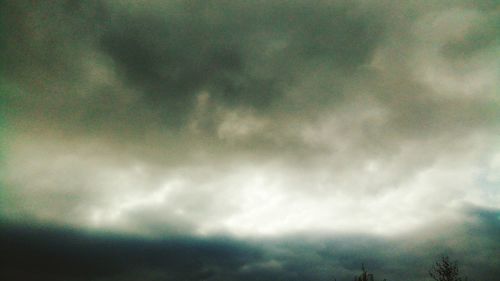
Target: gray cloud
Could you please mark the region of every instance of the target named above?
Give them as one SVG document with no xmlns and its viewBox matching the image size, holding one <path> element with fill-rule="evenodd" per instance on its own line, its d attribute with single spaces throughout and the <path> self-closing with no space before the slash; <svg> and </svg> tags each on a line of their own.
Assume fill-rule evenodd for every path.
<svg viewBox="0 0 500 281">
<path fill-rule="evenodd" d="M 377 279 L 397 280 L 402 276 L 409 280 L 428 280 L 427 269 L 444 253 L 451 255 L 452 259 L 458 259 L 461 272 L 472 279 L 491 279 L 498 275 L 498 245 L 493 243 L 499 233 L 498 212 L 484 209 L 470 208 L 467 213 L 474 222 L 467 226 L 459 225 L 455 223 L 447 224 L 445 229 L 436 224 L 429 229 L 434 233 L 430 240 L 424 231 L 396 238 L 381 238 L 363 234 L 332 237 L 324 236 L 300 236 L 254 241 L 244 241 L 223 237 L 215 237 L 202 239 L 193 237 L 171 237 L 167 239 L 152 240 L 98 233 L 82 233 L 73 229 L 29 227 L 14 226 L 3 223 L 7 230 L 1 234 L 3 251 L 1 268 L 3 276 L 18 279 L 35 280 L 134 280 L 138 278 L 148 280 L 333 280 L 350 280 L 359 274 L 362 262 Z"/>
<path fill-rule="evenodd" d="M 293 87 L 296 81 L 305 70 L 327 65 L 345 74 L 366 62 L 373 51 L 380 32 L 379 23 L 365 14 L 356 15 L 343 5 L 324 4 L 312 5 L 297 3 L 284 6 L 264 2 L 259 5 L 251 5 L 239 1 L 222 3 L 193 1 L 156 9 L 143 9 L 130 16 L 118 14 L 113 16 L 109 27 L 101 38 L 101 47 L 116 63 L 128 81 L 139 88 L 147 102 L 159 106 L 168 124 L 181 125 L 186 117 L 194 108 L 195 96 L 207 91 L 216 102 L 231 106 L 239 106 L 268 110 L 283 103 L 286 90 Z"/>
<path fill-rule="evenodd" d="M 233 237 L 282 237 L 303 232 L 336 234 L 365 232 L 391 237 L 417 232 L 437 222 L 469 222 L 468 206 L 497 209 L 500 199 L 497 188 L 500 158 L 497 132 L 499 128 L 498 63 L 498 10 L 492 1 L 433 1 L 419 2 L 367 1 L 259 2 L 235 1 L 152 1 L 141 5 L 133 1 L 105 1 L 32 3 L 27 1 L 3 2 L 2 17 L 7 24 L 3 36 L 2 106 L 4 118 L 1 217 L 27 222 L 41 221 L 87 229 L 114 231 L 149 237 L 170 235 L 227 235 Z M 282 258 L 278 252 L 241 266 L 240 277 L 259 272 L 271 279 L 305 277 L 282 272 L 299 266 L 304 260 L 290 258 L 303 255 L 320 264 L 327 254 L 289 252 Z M 421 256 L 416 246 L 407 251 L 409 263 Z M 346 277 L 360 265 L 342 265 Z M 146 270 L 153 278 L 164 278 L 164 272 Z M 456 237 L 454 250 L 468 242 Z M 318 281 L 330 272 L 318 269 Z M 384 248 L 371 240 L 374 252 Z M 429 237 L 438 237 L 437 231 L 429 230 Z"/>
</svg>

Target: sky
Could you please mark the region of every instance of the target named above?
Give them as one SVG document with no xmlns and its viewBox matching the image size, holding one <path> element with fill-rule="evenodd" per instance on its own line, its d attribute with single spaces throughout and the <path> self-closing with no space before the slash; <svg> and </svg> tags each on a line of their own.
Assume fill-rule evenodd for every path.
<svg viewBox="0 0 500 281">
<path fill-rule="evenodd" d="M 500 13 L 498 1 L 426 0 L 422 1 L 320 0 L 302 1 L 144 0 L 34 1 L 0 1 L 1 30 L 0 117 L 0 218 L 3 280 L 98 280 L 353 280 L 364 264 L 377 280 L 429 280 L 427 271 L 440 256 L 448 254 L 471 280 L 491 280 L 500 275 Z"/>
</svg>

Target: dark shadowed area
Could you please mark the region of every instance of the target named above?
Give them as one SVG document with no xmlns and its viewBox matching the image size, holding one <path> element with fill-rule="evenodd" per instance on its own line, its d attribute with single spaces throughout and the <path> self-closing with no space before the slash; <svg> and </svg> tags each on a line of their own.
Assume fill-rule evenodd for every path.
<svg viewBox="0 0 500 281">
<path fill-rule="evenodd" d="M 500 232 L 497 211 L 471 209 L 469 215 L 474 222 L 469 226 L 448 225 L 446 230 L 434 225 L 431 229 L 438 232 L 431 237 L 427 236 L 429 229 L 396 238 L 384 238 L 363 234 L 330 236 L 320 235 L 296 235 L 277 239 L 243 240 L 220 236 L 205 238 L 186 236 L 177 236 L 160 239 L 147 239 L 102 232 L 84 232 L 74 229 L 40 225 L 22 226 L 3 222 L 2 227 L 6 230 L 1 232 L 2 266 L 2 279 L 7 280 L 170 280 L 333 280 L 349 280 L 360 274 L 362 262 L 377 279 L 400 280 L 426 280 L 428 270 L 439 255 L 447 253 L 459 259 L 460 271 L 475 280 L 494 280 L 498 273 L 498 245 L 494 245 Z"/>
</svg>

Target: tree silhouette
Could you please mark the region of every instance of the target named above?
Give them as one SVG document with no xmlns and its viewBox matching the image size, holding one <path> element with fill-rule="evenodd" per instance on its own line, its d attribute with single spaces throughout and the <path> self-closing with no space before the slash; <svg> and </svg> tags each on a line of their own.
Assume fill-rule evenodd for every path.
<svg viewBox="0 0 500 281">
<path fill-rule="evenodd" d="M 360 276 L 354 279 L 354 281 L 374 281 L 374 277 L 373 274 L 369 273 L 368 272 L 365 268 L 364 264 L 362 264 L 362 272 Z"/>
<path fill-rule="evenodd" d="M 440 261 L 436 262 L 429 271 L 429 275 L 436 281 L 467 281 L 467 277 L 462 278 L 459 274 L 459 270 L 456 261 L 450 263 L 449 256 L 443 256 Z"/>
</svg>

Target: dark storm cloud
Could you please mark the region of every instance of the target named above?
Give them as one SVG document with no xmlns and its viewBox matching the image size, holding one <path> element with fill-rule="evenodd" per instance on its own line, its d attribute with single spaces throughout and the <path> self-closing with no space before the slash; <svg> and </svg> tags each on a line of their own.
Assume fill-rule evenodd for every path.
<svg viewBox="0 0 500 281">
<path fill-rule="evenodd" d="M 2 56 L 4 60 L 3 76 L 10 78 L 31 90 L 31 95 L 37 95 L 32 91 L 42 91 L 46 94 L 58 95 L 45 88 L 46 83 L 54 83 L 59 82 L 63 85 L 77 79 L 81 71 L 78 56 L 86 46 L 85 45 L 91 38 L 97 34 L 102 21 L 100 13 L 104 11 L 97 1 L 88 1 L 84 6 L 72 1 L 55 1 L 51 3 L 24 1 L 3 1 L 2 18 L 4 29 L 2 51 Z"/>
<path fill-rule="evenodd" d="M 223 233 L 238 237 L 269 236 L 279 237 L 292 233 L 325 231 L 329 233 L 364 232 L 392 235 L 416 231 L 437 220 L 467 222 L 467 204 L 496 208 L 500 201 L 498 190 L 500 167 L 497 132 L 500 124 L 498 68 L 498 9 L 489 1 L 119 1 L 3 1 L 1 12 L 4 28 L 2 50 L 2 97 L 5 106 L 4 165 L 1 170 L 0 216 L 25 222 L 45 221 L 87 229 L 108 230 L 155 238 L 171 235 L 213 235 Z M 289 251 L 278 245 L 276 251 L 261 249 L 262 256 L 250 256 L 235 274 L 250 279 L 257 271 L 271 279 L 305 277 L 291 270 L 302 266 L 301 255 L 318 262 L 329 255 L 314 253 L 315 243 L 303 247 L 298 244 Z M 152 278 L 163 278 L 164 271 L 135 260 Z M 347 277 L 358 262 L 349 261 L 342 265 Z M 368 239 L 378 253 L 386 243 Z M 348 260 L 349 251 L 337 253 Z M 470 243 L 456 238 L 458 245 Z"/>
<path fill-rule="evenodd" d="M 379 238 L 368 235 L 347 235 L 334 238 L 317 236 L 300 236 L 277 239 L 245 242 L 229 238 L 197 238 L 183 237 L 158 240 L 148 240 L 102 233 L 83 233 L 70 229 L 62 229 L 54 227 L 23 227 L 5 223 L 1 225 L 7 230 L 1 233 L 2 261 L 2 276 L 8 280 L 214 280 L 332 280 L 350 280 L 359 273 L 362 262 L 377 279 L 398 280 L 404 275 L 405 280 L 427 280 L 427 270 L 440 255 L 447 254 L 459 261 L 461 272 L 474 280 L 491 280 L 498 275 L 498 244 L 495 240 L 500 233 L 499 211 L 469 208 L 470 224 L 464 225 L 449 224 L 443 229 L 433 225 L 438 234 L 429 240 L 423 232 L 396 238 Z"/>
<path fill-rule="evenodd" d="M 266 1 L 252 4 L 241 1 L 185 1 L 160 7 L 141 10 L 126 9 L 113 15 L 111 22 L 100 39 L 102 48 L 116 62 L 126 79 L 140 90 L 150 104 L 157 105 L 165 115 L 167 122 L 175 124 L 194 109 L 195 97 L 203 91 L 211 92 L 216 101 L 231 105 L 242 105 L 264 110 L 280 104 L 285 91 L 290 89 L 305 69 L 327 64 L 341 72 L 351 71 L 368 61 L 380 35 L 380 22 L 369 14 L 357 14 L 346 5 L 327 4 L 322 2 L 294 3 L 284 6 Z"/>
<path fill-rule="evenodd" d="M 483 61 L 475 59 L 495 48 L 497 34 L 493 28 L 495 17 L 479 3 L 472 9 L 471 26 L 462 37 L 442 33 L 439 28 L 418 33 L 419 25 L 427 26 L 417 20 L 426 14 L 443 12 L 443 29 L 448 28 L 446 9 L 437 3 L 425 5 L 393 4 L 377 5 L 369 2 L 315 1 L 284 3 L 273 1 L 250 3 L 243 1 L 175 1 L 167 3 L 153 1 L 147 5 L 138 5 L 128 1 L 94 1 L 76 4 L 71 1 L 40 3 L 17 1 L 7 3 L 3 18 L 9 27 L 5 34 L 6 82 L 14 88 L 8 98 L 13 117 L 22 114 L 16 121 L 22 124 L 29 118 L 40 119 L 42 127 L 59 128 L 74 133 L 129 136 L 142 135 L 147 131 L 189 127 L 196 118 L 196 127 L 215 137 L 227 117 L 217 115 L 217 108 L 256 111 L 256 117 L 273 120 L 274 126 L 264 127 L 272 132 L 270 137 L 261 132 L 246 142 L 256 146 L 278 142 L 301 146 L 302 139 L 282 128 L 287 121 L 296 122 L 298 128 L 325 117 L 325 113 L 357 99 L 372 99 L 389 111 L 388 124 L 382 129 L 390 135 L 379 142 L 391 141 L 401 133 L 405 139 L 414 137 L 413 132 L 433 133 L 467 125 L 477 127 L 487 120 L 497 120 L 496 107 L 490 100 L 439 100 L 433 88 L 448 84 L 425 85 L 409 71 L 424 62 L 424 69 L 442 68 L 432 64 L 443 59 L 457 69 L 453 76 L 468 74 L 468 69 Z M 210 104 L 200 114 L 199 99 L 205 93 Z M 462 3 L 449 12 L 461 15 Z M 458 106 L 462 114 L 456 115 Z"/>
<path fill-rule="evenodd" d="M 70 1 L 39 3 L 18 1 L 6 4 L 5 23 L 10 26 L 5 36 L 7 49 L 4 54 L 8 71 L 7 76 L 18 82 L 29 96 L 19 101 L 20 96 L 13 99 L 23 103 L 18 110 L 28 111 L 26 104 L 40 108 L 46 115 L 67 116 L 85 130 L 85 124 L 105 122 L 120 110 L 120 100 L 131 93 L 115 94 L 122 91 L 116 84 L 122 82 L 136 91 L 143 106 L 157 112 L 166 124 L 181 128 L 195 108 L 195 96 L 208 91 L 216 102 L 226 105 L 249 107 L 266 111 L 276 107 L 283 108 L 283 97 L 286 91 L 294 86 L 304 73 L 321 66 L 338 71 L 338 75 L 346 75 L 368 62 L 382 33 L 382 20 L 373 13 L 356 9 L 355 5 L 330 3 L 321 1 L 283 5 L 278 2 L 262 2 L 253 4 L 242 1 L 181 1 L 162 4 L 158 2 L 142 8 L 120 1 L 75 3 Z M 117 73 L 119 81 L 114 84 L 95 85 L 97 81 L 89 81 L 85 62 L 94 58 Z M 129 112 L 136 115 L 145 114 L 142 105 L 135 105 Z M 70 117 L 75 110 L 82 113 L 77 117 Z M 332 95 L 339 95 L 341 91 L 334 91 Z M 102 106 L 107 103 L 116 106 Z"/>
<path fill-rule="evenodd" d="M 22 227 L 10 225 L 2 235 L 2 271 L 5 276 L 14 279 L 45 280 L 50 277 L 54 280 L 95 280 L 99 278 L 124 275 L 143 270 L 150 271 L 157 270 L 166 275 L 167 280 L 177 280 L 181 279 L 194 280 L 209 278 L 218 272 L 224 270 L 223 274 L 227 274 L 233 268 L 237 268 L 248 262 L 259 258 L 259 251 L 244 244 L 226 239 L 212 239 L 207 241 L 194 238 L 176 238 L 163 241 L 153 241 L 102 234 L 83 234 L 71 229 L 64 230 L 52 227 Z"/>
</svg>

